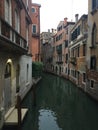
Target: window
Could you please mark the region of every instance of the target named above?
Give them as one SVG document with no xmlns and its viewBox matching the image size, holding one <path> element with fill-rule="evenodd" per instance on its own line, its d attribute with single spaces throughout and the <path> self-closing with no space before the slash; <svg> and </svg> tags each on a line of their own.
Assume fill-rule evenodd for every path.
<svg viewBox="0 0 98 130">
<path fill-rule="evenodd" d="M 77 36 L 80 35 L 80 26 L 78 26 L 77 31 Z"/>
<path fill-rule="evenodd" d="M 96 35 L 97 33 L 96 24 L 94 23 L 92 31 L 92 46 L 93 48 L 96 44 Z"/>
<path fill-rule="evenodd" d="M 74 48 L 72 48 L 71 55 L 73 58 L 75 55 L 75 53 Z"/>
<path fill-rule="evenodd" d="M 10 25 L 11 23 L 11 1 L 9 0 L 5 0 L 5 19 Z"/>
<path fill-rule="evenodd" d="M 61 62 L 62 62 L 62 55 L 60 53 L 58 56 L 58 61 Z"/>
<path fill-rule="evenodd" d="M 74 76 L 76 79 L 76 70 L 74 70 Z"/>
<path fill-rule="evenodd" d="M 32 13 L 35 13 L 35 8 L 32 8 Z"/>
<path fill-rule="evenodd" d="M 95 70 L 96 68 L 96 56 L 92 56 L 90 62 L 90 68 Z"/>
<path fill-rule="evenodd" d="M 86 82 L 86 75 L 87 74 L 83 73 L 83 82 Z"/>
<path fill-rule="evenodd" d="M 58 29 L 58 31 L 62 30 L 62 26 L 59 26 L 61 27 L 58 27 L 57 31 Z"/>
<path fill-rule="evenodd" d="M 77 52 L 76 56 L 79 57 L 80 53 L 80 47 L 79 46 L 76 48 Z"/>
<path fill-rule="evenodd" d="M 32 33 L 36 33 L 36 25 L 33 25 L 32 28 Z"/>
<path fill-rule="evenodd" d="M 86 44 L 83 44 L 83 56 L 87 55 L 86 54 Z"/>
<path fill-rule="evenodd" d="M 92 11 L 98 8 L 98 0 L 92 0 Z"/>
<path fill-rule="evenodd" d="M 68 61 L 68 54 L 66 54 L 66 64 Z"/>
<path fill-rule="evenodd" d="M 56 41 L 58 41 L 58 35 L 56 38 Z"/>
<path fill-rule="evenodd" d="M 20 21 L 19 14 L 18 10 L 15 10 L 15 30 L 18 32 L 20 32 Z"/>
<path fill-rule="evenodd" d="M 65 43 L 65 48 L 68 47 L 68 40 L 66 40 Z"/>
<path fill-rule="evenodd" d="M 94 88 L 94 80 L 91 80 L 90 85 L 91 88 Z"/>
</svg>

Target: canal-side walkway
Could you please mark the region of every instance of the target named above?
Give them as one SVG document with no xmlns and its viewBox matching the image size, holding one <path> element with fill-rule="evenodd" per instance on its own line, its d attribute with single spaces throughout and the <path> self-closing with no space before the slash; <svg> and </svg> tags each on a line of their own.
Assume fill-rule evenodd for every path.
<svg viewBox="0 0 98 130">
<path fill-rule="evenodd" d="M 9 112 L 7 117 L 7 114 L 5 117 L 5 125 L 17 125 L 18 123 L 18 114 L 16 113 L 18 113 L 16 108 L 12 107 Z M 21 122 L 22 122 L 28 110 L 27 108 L 21 108 Z M 10 111 L 11 111 L 11 112 L 10 113 Z"/>
<path fill-rule="evenodd" d="M 18 109 L 14 106 L 13 105 L 5 115 L 4 122 L 4 127 L 5 125 L 4 130 L 9 128 L 9 126 L 11 130 L 11 126 L 13 129 L 13 127 L 18 125 Z M 35 79 L 34 77 L 32 80 L 32 86 L 27 90 L 26 91 L 24 96 L 22 100 L 24 99 L 26 95 L 30 90 L 31 88 L 32 90 L 32 87 L 36 85 L 41 79 L 41 77 Z M 28 110 L 27 106 L 26 108 L 22 108 L 21 106 L 21 121 L 22 123 L 28 111 Z"/>
</svg>

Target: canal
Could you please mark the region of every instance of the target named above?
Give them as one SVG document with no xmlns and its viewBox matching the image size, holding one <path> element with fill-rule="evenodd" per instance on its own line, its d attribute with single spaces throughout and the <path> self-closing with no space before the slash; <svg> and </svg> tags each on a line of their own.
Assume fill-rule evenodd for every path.
<svg viewBox="0 0 98 130">
<path fill-rule="evenodd" d="M 33 95 L 33 91 L 31 90 L 28 94 L 24 100 L 21 107 L 28 108 L 28 112 L 22 124 L 22 126 L 21 130 L 98 130 L 98 102 L 96 102 L 89 97 L 83 92 L 73 84 L 69 81 L 59 77 L 49 74 L 43 74 L 43 78 L 42 79 L 36 86 L 36 106 L 34 106 Z M 6 130 L 15 130 L 15 128 L 7 127 L 9 128 L 3 129 Z"/>
<path fill-rule="evenodd" d="M 32 95 L 32 91 L 29 92 L 27 96 L 23 102 L 23 107 L 28 107 L 29 110 L 23 123 L 22 130 L 98 130 L 98 103 L 93 100 L 84 93 L 73 84 L 69 81 L 56 76 L 54 76 L 49 74 L 45 74 L 44 73 L 43 78 L 40 82 L 36 87 L 36 106 L 33 106 Z"/>
</svg>

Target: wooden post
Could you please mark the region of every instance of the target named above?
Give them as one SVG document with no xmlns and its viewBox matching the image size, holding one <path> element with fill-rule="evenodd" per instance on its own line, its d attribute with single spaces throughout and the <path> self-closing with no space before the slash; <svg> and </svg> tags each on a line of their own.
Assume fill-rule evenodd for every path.
<svg viewBox="0 0 98 130">
<path fill-rule="evenodd" d="M 17 97 L 17 108 L 18 120 L 18 130 L 21 130 L 21 98 L 18 94 Z"/>
<path fill-rule="evenodd" d="M 36 106 L 36 89 L 35 91 L 36 87 L 34 83 L 33 90 L 33 106 Z"/>
</svg>

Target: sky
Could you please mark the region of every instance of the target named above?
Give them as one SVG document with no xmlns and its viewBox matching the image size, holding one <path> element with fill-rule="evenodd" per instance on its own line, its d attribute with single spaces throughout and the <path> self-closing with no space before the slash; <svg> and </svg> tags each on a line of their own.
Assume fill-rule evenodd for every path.
<svg viewBox="0 0 98 130">
<path fill-rule="evenodd" d="M 79 14 L 79 19 L 83 14 L 87 14 L 88 12 L 88 0 L 32 0 L 33 3 L 36 3 L 41 5 L 40 12 L 40 18 L 41 32 L 47 32 L 49 28 L 51 30 L 52 28 L 56 29 L 60 21 L 63 21 L 66 16 L 68 19 L 68 21 L 73 21 L 74 23 L 75 19 L 75 14 Z"/>
</svg>

